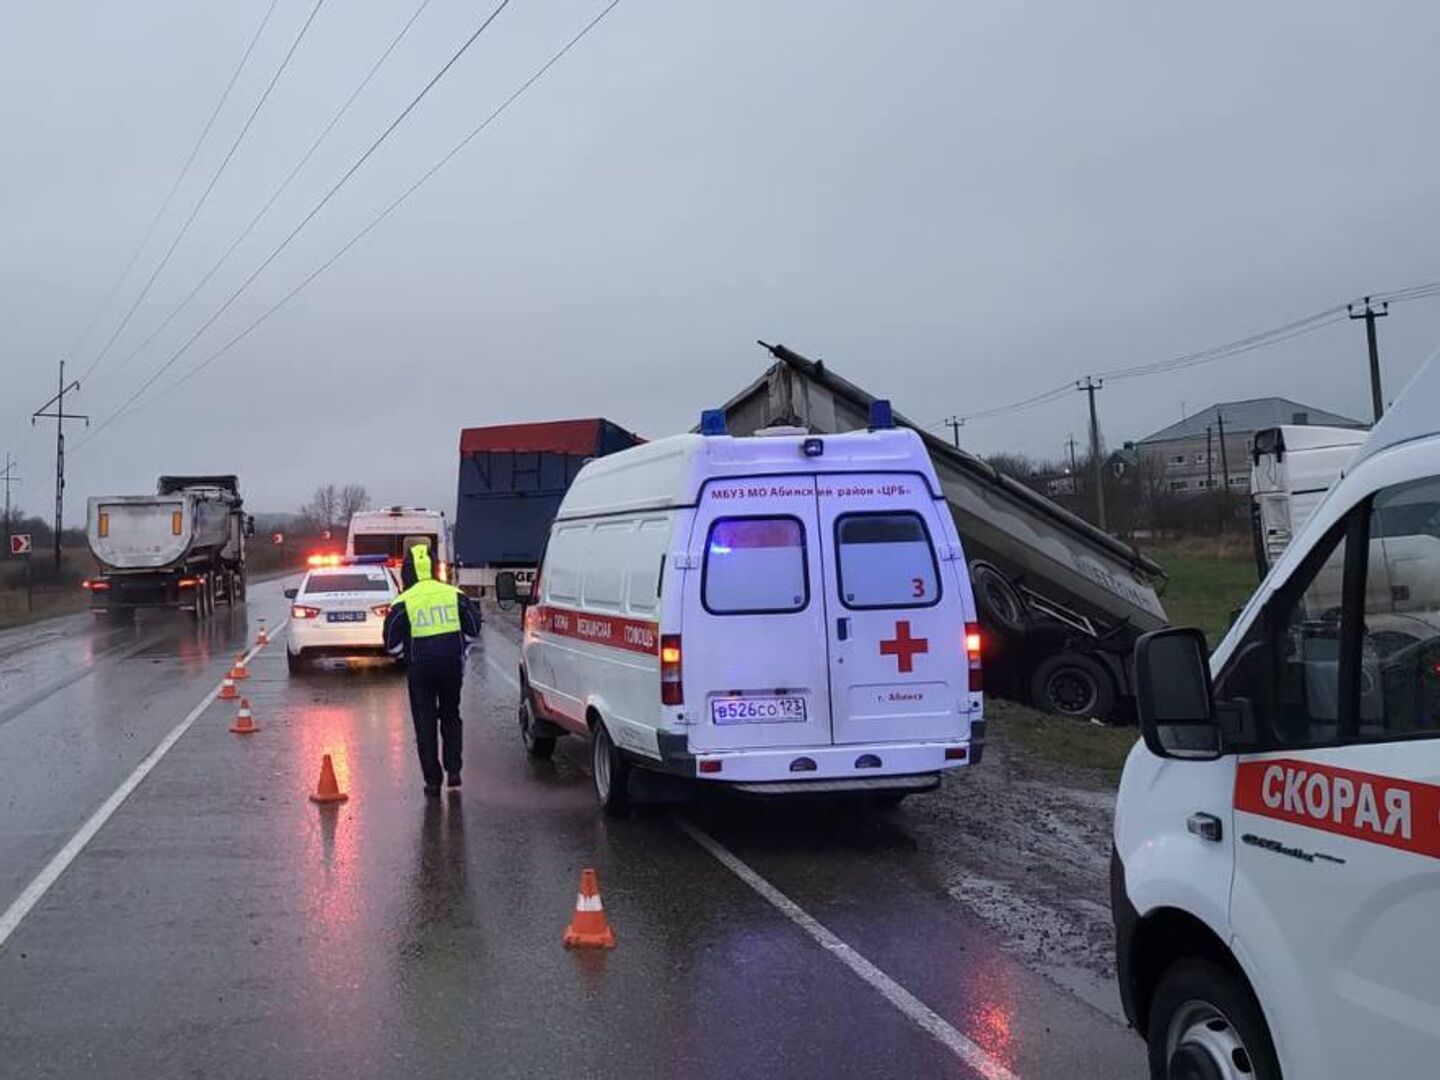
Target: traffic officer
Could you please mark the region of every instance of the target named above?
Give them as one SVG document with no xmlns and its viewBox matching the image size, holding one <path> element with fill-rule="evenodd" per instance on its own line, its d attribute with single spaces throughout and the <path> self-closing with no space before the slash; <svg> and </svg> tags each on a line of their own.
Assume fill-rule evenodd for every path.
<svg viewBox="0 0 1440 1080">
<path fill-rule="evenodd" d="M 443 743 L 443 770 L 452 789 L 460 786 L 462 762 L 462 723 L 459 710 L 466 648 L 479 634 L 480 614 L 470 598 L 451 585 L 433 579 L 429 548 L 423 543 L 411 547 L 403 562 L 401 575 L 404 590 L 392 604 L 384 625 L 385 650 L 406 663 L 409 694 L 417 747 L 427 796 L 438 796 L 441 788 Z"/>
</svg>

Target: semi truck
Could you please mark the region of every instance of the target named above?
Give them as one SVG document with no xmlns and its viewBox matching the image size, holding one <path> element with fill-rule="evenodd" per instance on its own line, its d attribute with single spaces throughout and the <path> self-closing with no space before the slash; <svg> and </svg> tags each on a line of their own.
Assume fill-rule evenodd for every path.
<svg viewBox="0 0 1440 1080">
<path fill-rule="evenodd" d="M 1285 425 L 1256 431 L 1252 446 L 1252 524 L 1255 555 L 1259 577 L 1263 578 L 1335 483 L 1368 436 L 1368 430 L 1322 426 Z"/>
<path fill-rule="evenodd" d="M 200 475 L 196 476 L 160 476 L 155 495 L 92 496 L 87 503 L 87 537 L 91 553 L 99 566 L 99 573 L 84 582 L 96 614 L 129 617 L 139 608 L 179 608 L 200 619 L 212 613 L 221 602 L 233 606 L 245 600 L 245 540 L 255 532 L 253 518 L 245 513 L 236 475 Z"/>
<path fill-rule="evenodd" d="M 1163 569 L 1143 554 L 970 454 L 927 433 L 897 414 L 896 423 L 916 430 L 929 453 L 965 548 L 985 645 L 985 690 L 1031 703 L 1047 711 L 1087 718 L 1126 719 L 1134 706 L 1130 656 L 1137 635 L 1169 624 L 1155 586 L 1164 578 Z M 763 344 L 776 363 L 723 407 L 732 434 L 750 434 L 774 426 L 799 425 L 818 435 L 867 428 L 874 396 L 838 375 L 825 363 L 808 359 L 785 346 Z"/>
<path fill-rule="evenodd" d="M 458 566 L 456 584 L 471 596 L 493 595 L 496 574 L 503 570 L 514 573 L 519 597 L 527 597 L 548 531 L 566 491 L 585 461 L 640 444 L 640 437 L 605 419 L 592 418 L 468 428 L 461 431 L 454 547 Z"/>
</svg>

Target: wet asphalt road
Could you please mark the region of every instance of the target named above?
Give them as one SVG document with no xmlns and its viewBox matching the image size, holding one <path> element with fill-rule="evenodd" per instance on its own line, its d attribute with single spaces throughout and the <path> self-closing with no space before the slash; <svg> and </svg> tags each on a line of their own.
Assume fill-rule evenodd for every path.
<svg viewBox="0 0 1440 1080">
<path fill-rule="evenodd" d="M 935 865 L 909 824 L 912 810 L 877 812 L 833 805 L 755 804 L 714 796 L 607 821 L 594 811 L 584 744 L 567 739 L 550 764 L 528 761 L 514 732 L 516 645 L 500 619 L 488 624 L 466 682 L 466 783 L 462 793 L 428 801 L 421 793 L 401 678 L 382 666 L 326 668 L 296 680 L 285 673 L 283 637 L 259 653 L 243 686 L 263 731 L 245 739 L 228 733 L 235 706 L 218 701 L 195 713 L 265 615 L 274 628 L 286 614 L 280 581 L 252 587 L 250 605 L 200 627 L 167 612 L 118 628 L 82 616 L 0 634 L 0 913 L 7 912 L 102 804 L 185 718 L 194 721 L 0 944 L 0 1077 L 849 1077 L 1006 1075 L 1116 1080 L 1144 1075 L 1141 1043 L 1114 1019 L 1013 957 L 948 889 L 955 867 Z M 568 953 L 559 944 L 583 866 L 596 867 L 620 946 L 612 953 Z M 324 810 L 309 803 L 323 753 L 330 752 L 350 802 Z M 683 820 L 731 859 L 729 866 L 679 825 Z M 755 875 L 793 905 L 784 910 L 754 886 Z M 821 944 L 807 917 L 835 936 Z"/>
</svg>

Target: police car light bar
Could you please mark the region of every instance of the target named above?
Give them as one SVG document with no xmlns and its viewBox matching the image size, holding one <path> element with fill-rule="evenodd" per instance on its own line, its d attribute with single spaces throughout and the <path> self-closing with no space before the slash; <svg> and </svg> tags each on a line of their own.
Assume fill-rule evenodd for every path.
<svg viewBox="0 0 1440 1080">
<path fill-rule="evenodd" d="M 717 436 L 729 434 L 725 414 L 722 409 L 707 409 L 702 411 L 700 425 L 700 434 L 707 436 Z"/>
<path fill-rule="evenodd" d="M 895 426 L 892 406 L 888 399 L 876 399 L 869 405 L 869 430 L 891 429 Z"/>
</svg>

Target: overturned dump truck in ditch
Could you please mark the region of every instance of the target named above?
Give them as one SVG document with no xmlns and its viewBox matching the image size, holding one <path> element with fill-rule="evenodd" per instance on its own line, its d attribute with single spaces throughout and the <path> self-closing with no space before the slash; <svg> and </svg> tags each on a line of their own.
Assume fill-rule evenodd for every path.
<svg viewBox="0 0 1440 1080">
<path fill-rule="evenodd" d="M 895 422 L 916 429 L 926 443 L 965 546 L 985 636 L 986 691 L 1028 702 L 1048 711 L 1083 717 L 1126 719 L 1132 695 L 1130 657 L 1135 637 L 1169 622 L 1154 587 L 1164 570 L 1140 553 L 977 458 L 921 430 L 898 415 Z M 761 377 L 724 406 L 729 431 L 739 436 L 777 425 L 799 425 L 821 434 L 865 428 L 874 396 L 833 373 L 821 361 L 812 361 L 780 345 L 764 345 L 777 360 Z"/>
</svg>

